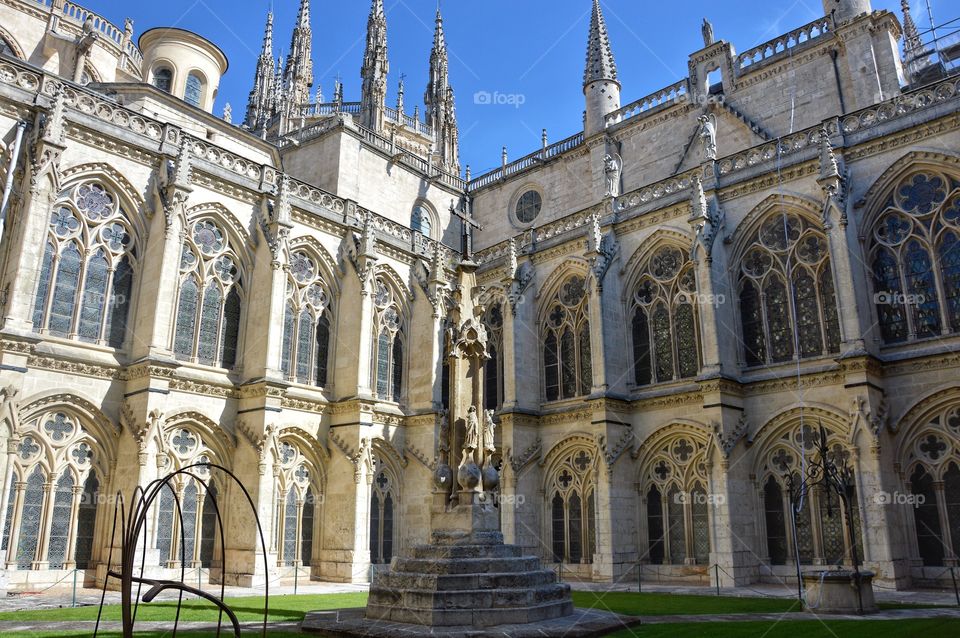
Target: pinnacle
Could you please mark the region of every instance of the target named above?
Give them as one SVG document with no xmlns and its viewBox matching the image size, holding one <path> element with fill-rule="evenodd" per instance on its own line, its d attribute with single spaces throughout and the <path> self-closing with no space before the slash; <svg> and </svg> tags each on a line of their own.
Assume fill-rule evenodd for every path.
<svg viewBox="0 0 960 638">
<path fill-rule="evenodd" d="M 617 81 L 618 77 L 617 69 L 599 0 L 594 0 L 590 28 L 587 53 L 587 61 L 584 79 L 584 85 L 601 80 L 610 80 Z"/>
</svg>

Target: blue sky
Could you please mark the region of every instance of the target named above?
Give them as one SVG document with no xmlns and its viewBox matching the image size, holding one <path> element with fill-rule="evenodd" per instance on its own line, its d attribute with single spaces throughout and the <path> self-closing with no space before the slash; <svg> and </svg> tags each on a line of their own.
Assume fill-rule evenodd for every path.
<svg viewBox="0 0 960 638">
<path fill-rule="evenodd" d="M 511 160 L 538 149 L 543 127 L 552 142 L 580 131 L 583 107 L 582 82 L 591 0 L 443 0 L 452 82 L 456 90 L 463 164 L 470 164 L 474 177 L 499 165 L 501 147 L 506 144 Z M 676 0 L 668 3 L 645 0 L 602 0 L 622 83 L 624 105 L 686 77 L 688 54 L 702 47 L 701 20 L 706 16 L 713 22 L 717 37 L 731 42 L 741 52 L 823 15 L 820 0 Z M 268 0 L 170 0 L 132 3 L 127 0 L 86 0 L 82 3 L 120 25 L 127 15 L 134 19 L 137 36 L 150 27 L 175 26 L 196 31 L 217 43 L 230 58 L 230 68 L 221 85 L 217 113 L 230 101 L 237 120 L 244 112 L 269 5 Z M 345 100 L 358 100 L 369 0 L 312 0 L 315 74 L 328 100 L 332 95 L 334 79 L 339 73 L 345 84 Z M 408 111 L 423 101 L 437 0 L 384 0 L 388 20 L 391 73 L 389 101 L 392 106 L 400 73 L 406 74 Z M 286 51 L 300 0 L 276 0 L 276 46 Z M 938 24 L 960 16 L 955 0 L 933 0 L 933 8 Z M 923 0 L 910 0 L 921 30 L 928 24 Z M 498 93 L 501 104 L 477 104 L 477 92 Z M 900 11 L 900 0 L 874 0 L 874 8 Z"/>
</svg>

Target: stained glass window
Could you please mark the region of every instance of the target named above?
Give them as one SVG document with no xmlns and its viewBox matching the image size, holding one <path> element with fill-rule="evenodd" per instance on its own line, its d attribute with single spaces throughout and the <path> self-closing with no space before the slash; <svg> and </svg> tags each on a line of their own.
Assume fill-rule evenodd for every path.
<svg viewBox="0 0 960 638">
<path fill-rule="evenodd" d="M 316 384 L 321 387 L 327 384 L 328 376 L 328 372 L 330 337 L 330 323 L 326 316 L 322 316 L 317 322 L 316 337 L 316 360 L 315 364 L 316 368 Z"/>
<path fill-rule="evenodd" d="M 177 555 L 177 559 L 182 561 L 188 568 L 195 561 L 196 537 L 198 522 L 198 490 L 195 481 L 191 480 L 183 491 L 181 503 L 182 511 L 182 537 L 183 545 Z"/>
<path fill-rule="evenodd" d="M 662 499 L 659 489 L 654 484 L 646 494 L 647 506 L 648 558 L 649 563 L 659 565 L 664 563 L 664 525 Z"/>
<path fill-rule="evenodd" d="M 161 490 L 160 494 L 157 521 L 156 545 L 159 555 L 159 565 L 164 568 L 172 560 L 173 536 L 176 508 L 175 495 L 168 483 Z"/>
<path fill-rule="evenodd" d="M 769 216 L 759 227 L 741 261 L 740 268 L 740 305 L 744 344 L 744 359 L 748 366 L 790 361 L 795 357 L 815 357 L 839 352 L 840 342 L 839 320 L 826 237 L 818 226 L 809 220 L 791 212 L 779 212 Z"/>
<path fill-rule="evenodd" d="M 174 345 L 175 354 L 181 357 L 191 357 L 194 350 L 194 337 L 197 312 L 198 292 L 197 285 L 192 275 L 181 284 L 176 323 L 176 331 Z"/>
<path fill-rule="evenodd" d="M 378 341 L 376 375 L 377 381 L 376 390 L 378 395 L 384 397 L 388 397 L 389 380 L 390 337 L 385 329 L 381 333 Z"/>
<path fill-rule="evenodd" d="M 838 565 L 843 563 L 845 552 L 843 516 L 839 502 L 839 498 L 834 494 L 828 491 L 822 491 L 817 494 L 819 509 L 819 519 L 821 530 L 822 554 L 827 564 Z"/>
<path fill-rule="evenodd" d="M 534 190 L 530 190 L 521 195 L 517 202 L 515 212 L 517 220 L 523 224 L 528 224 L 533 222 L 539 215 L 541 211 L 543 202 L 540 193 Z"/>
<path fill-rule="evenodd" d="M 312 488 L 308 488 L 304 504 L 302 508 L 301 521 L 301 541 L 300 560 L 302 565 L 309 566 L 312 564 L 315 499 L 313 493 Z"/>
<path fill-rule="evenodd" d="M 691 491 L 691 501 L 693 533 L 693 554 L 698 564 L 705 565 L 709 563 L 710 544 L 709 539 L 709 516 L 707 494 L 701 485 L 697 484 Z"/>
<path fill-rule="evenodd" d="M 396 506 L 392 480 L 384 469 L 380 469 L 377 473 L 372 485 L 371 494 L 371 531 L 370 535 L 371 551 L 371 563 L 376 564 L 388 564 L 393 558 L 395 511 Z M 378 457 L 375 462 L 376 468 L 381 468 L 383 464 Z"/>
<path fill-rule="evenodd" d="M 217 534 L 217 509 L 214 502 L 217 497 L 217 491 L 215 486 L 208 483 L 208 489 L 203 500 L 200 536 L 200 549 L 199 556 L 201 566 L 205 568 L 211 567 L 213 563 L 215 545 Z"/>
<path fill-rule="evenodd" d="M 554 562 L 562 562 L 564 558 L 566 545 L 565 536 L 566 523 L 565 523 L 564 500 L 557 492 L 552 499 L 552 543 L 554 558 Z"/>
<path fill-rule="evenodd" d="M 191 72 L 186 81 L 184 99 L 190 105 L 200 108 L 202 107 L 203 89 L 203 80 L 196 74 Z"/>
<path fill-rule="evenodd" d="M 16 557 L 17 568 L 23 570 L 30 569 L 36 559 L 44 501 L 44 491 L 45 475 L 38 465 L 29 476 L 24 492 Z"/>
<path fill-rule="evenodd" d="M 4 519 L 2 534 L 0 538 L 0 550 L 6 551 L 9 545 L 11 536 L 13 532 L 12 527 L 14 507 L 16 500 L 16 485 L 18 481 L 17 475 L 13 473 L 8 492 L 8 504 Z"/>
<path fill-rule="evenodd" d="M 488 353 L 489 357 L 484 365 L 484 400 L 485 402 L 484 409 L 497 409 L 498 405 L 499 383 L 499 354 L 496 348 L 492 346 L 488 346 Z"/>
<path fill-rule="evenodd" d="M 900 343 L 912 338 L 929 338 L 960 330 L 960 302 L 957 297 L 960 280 L 960 258 L 957 254 L 957 230 L 960 207 L 960 182 L 945 175 L 930 171 L 911 175 L 903 179 L 886 202 L 886 209 L 878 219 L 871 235 L 871 254 L 876 305 L 884 343 Z"/>
<path fill-rule="evenodd" d="M 382 526 L 383 531 L 382 541 L 383 563 L 388 564 L 392 561 L 393 553 L 393 530 L 394 506 L 392 493 L 387 493 L 384 498 Z"/>
<path fill-rule="evenodd" d="M 46 329 L 54 335 L 117 347 L 122 347 L 123 339 L 118 333 L 125 332 L 132 275 L 130 260 L 136 253 L 124 213 L 114 198 L 103 186 L 93 183 L 85 183 L 63 191 L 50 220 L 34 305 L 33 326 L 38 331 Z"/>
<path fill-rule="evenodd" d="M 282 340 L 282 345 L 281 364 L 284 375 L 289 377 L 292 373 L 293 357 L 292 359 L 293 345 L 293 338 L 295 326 L 295 311 L 291 302 L 287 304 L 285 309 Z"/>
<path fill-rule="evenodd" d="M 292 486 L 285 496 L 283 531 L 283 538 L 282 559 L 286 565 L 293 565 L 297 559 L 298 525 L 298 513 L 297 494 Z"/>
<path fill-rule="evenodd" d="M 48 551 L 47 558 L 50 569 L 64 569 L 66 561 L 69 560 L 67 543 L 68 544 L 72 511 L 74 479 L 69 472 L 64 472 L 57 482 L 54 492 L 54 503 L 48 543 Z"/>
<path fill-rule="evenodd" d="M 429 213 L 423 206 L 418 206 L 414 208 L 411 218 L 411 228 L 414 232 L 418 232 L 427 237 L 431 237 L 431 218 Z"/>
<path fill-rule="evenodd" d="M 812 527 L 812 519 L 810 511 L 811 505 L 811 498 L 806 498 L 800 503 L 796 504 L 795 515 L 795 526 L 800 562 L 806 564 L 812 564 L 814 557 L 814 543 Z"/>
<path fill-rule="evenodd" d="M 296 373 L 298 382 L 307 384 L 310 383 L 311 375 L 311 358 L 312 354 L 311 342 L 313 335 L 313 318 L 308 309 L 301 312 L 299 323 L 299 332 L 297 336 L 297 354 Z"/>
<path fill-rule="evenodd" d="M 394 338 L 392 357 L 392 397 L 394 401 L 398 401 L 402 395 L 403 367 L 404 361 L 403 344 L 400 338 Z"/>
<path fill-rule="evenodd" d="M 637 385 L 668 382 L 678 379 L 695 377 L 699 373 L 700 361 L 696 309 L 693 303 L 697 290 L 693 264 L 679 248 L 674 246 L 662 246 L 654 251 L 639 267 L 640 280 L 633 288 L 632 328 L 634 359 L 634 379 Z"/>
<path fill-rule="evenodd" d="M 230 246 L 222 230 L 211 220 L 203 219 L 195 222 L 184 240 L 181 255 L 181 280 L 173 350 L 179 358 L 189 360 L 195 358 L 199 363 L 230 369 L 236 364 L 241 316 L 241 299 L 239 290 L 242 278 L 236 259 L 230 252 Z"/>
<path fill-rule="evenodd" d="M 568 399 L 591 393 L 593 382 L 592 357 L 590 342 L 589 322 L 587 315 L 589 297 L 586 293 L 585 281 L 582 277 L 574 275 L 565 280 L 550 302 L 549 311 L 543 325 L 543 343 L 544 393 L 547 401 Z"/>
<path fill-rule="evenodd" d="M 404 323 L 399 305 L 392 291 L 382 279 L 377 279 L 377 294 L 375 298 L 375 320 L 377 335 L 372 348 L 375 365 L 373 372 L 374 387 L 379 398 L 386 401 L 401 402 L 403 385 L 404 353 L 403 337 Z"/>
<path fill-rule="evenodd" d="M 154 71 L 154 86 L 160 90 L 165 92 L 170 93 L 172 89 L 172 71 L 168 68 L 160 68 Z"/>
<path fill-rule="evenodd" d="M 568 504 L 568 532 L 569 562 L 574 563 L 580 563 L 583 557 L 582 550 L 582 503 L 578 492 L 573 491 L 569 497 Z"/>
<path fill-rule="evenodd" d="M 953 552 L 955 556 L 960 556 L 960 468 L 956 462 L 952 462 L 944 476 L 944 499 L 946 510 L 946 517 L 951 536 L 953 548 Z"/>
<path fill-rule="evenodd" d="M 584 323 L 580 329 L 578 348 L 579 348 L 579 391 L 581 395 L 587 395 L 591 393 L 593 382 L 592 366 L 591 345 L 591 336 L 589 323 Z"/>
<path fill-rule="evenodd" d="M 776 565 L 785 565 L 787 558 L 787 541 L 783 502 L 783 493 L 779 483 L 771 476 L 764 487 L 764 502 L 768 552 L 771 564 Z"/>
<path fill-rule="evenodd" d="M 919 553 L 925 566 L 943 566 L 945 552 L 939 511 L 933 478 L 922 465 L 918 465 L 910 479 L 911 490 L 918 504 L 913 510 Z"/>
<path fill-rule="evenodd" d="M 49 328 L 50 332 L 59 336 L 69 336 L 72 330 L 74 313 L 77 307 L 77 301 L 81 264 L 81 256 L 76 244 L 72 242 L 65 247 L 60 256 L 57 274 L 55 281 L 49 315 Z"/>
<path fill-rule="evenodd" d="M 76 530 L 76 541 L 75 560 L 77 569 L 88 569 L 92 555 L 99 489 L 99 481 L 92 472 L 86 480 L 78 510 Z"/>
<path fill-rule="evenodd" d="M 381 526 L 381 500 L 378 493 L 374 491 L 371 496 L 370 533 L 370 559 L 372 564 L 382 564 L 381 545 L 381 538 L 380 534 Z"/>
<path fill-rule="evenodd" d="M 643 308 L 637 307 L 634 313 L 632 325 L 634 361 L 634 371 L 635 383 L 640 386 L 649 384 L 652 379 L 651 356 L 649 326 L 646 312 Z"/>
<path fill-rule="evenodd" d="M 110 347 L 119 348 L 123 346 L 126 336 L 127 324 L 133 287 L 133 271 L 128 258 L 124 257 L 118 264 L 113 275 L 112 293 L 109 299 L 107 322 L 105 336 Z"/>
<path fill-rule="evenodd" d="M 485 409 L 497 410 L 503 403 L 503 389 L 504 377 L 502 368 L 504 364 L 503 357 L 504 340 L 502 307 L 501 303 L 497 302 L 490 305 L 483 317 L 483 324 L 488 334 L 488 353 L 490 357 L 485 364 L 485 389 L 484 393 Z"/>
<path fill-rule="evenodd" d="M 685 517 L 683 504 L 684 500 L 678 487 L 673 486 L 668 493 L 667 499 L 668 517 L 668 531 L 670 558 L 671 564 L 683 564 L 687 554 L 686 547 Z"/>
</svg>

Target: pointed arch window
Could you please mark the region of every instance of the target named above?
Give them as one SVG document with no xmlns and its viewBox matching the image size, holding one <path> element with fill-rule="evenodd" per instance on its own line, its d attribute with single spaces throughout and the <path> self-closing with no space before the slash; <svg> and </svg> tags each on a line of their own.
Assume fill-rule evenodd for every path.
<svg viewBox="0 0 960 638">
<path fill-rule="evenodd" d="M 701 363 L 697 313 L 693 304 L 696 293 L 696 284 L 693 264 L 685 254 L 675 247 L 665 246 L 655 251 L 640 267 L 641 276 L 633 295 L 632 304 L 633 370 L 634 382 L 640 386 L 694 377 L 699 373 Z"/>
<path fill-rule="evenodd" d="M 374 297 L 374 329 L 372 349 L 372 384 L 378 398 L 385 401 L 401 402 L 404 376 L 404 322 L 401 307 L 392 289 L 379 277 L 376 281 Z"/>
<path fill-rule="evenodd" d="M 33 569 L 39 562 L 51 570 L 86 569 L 92 557 L 97 498 L 99 485 L 94 468 L 100 460 L 95 453 L 95 441 L 76 419 L 65 412 L 55 410 L 41 415 L 24 424 L 22 431 L 23 436 L 13 457 L 14 469 L 2 536 L 6 562 L 24 570 Z M 17 477 L 27 477 L 24 483 L 17 482 Z"/>
<path fill-rule="evenodd" d="M 588 316 L 589 297 L 584 278 L 574 274 L 567 279 L 546 306 L 546 317 L 541 326 L 543 341 L 544 394 L 547 401 L 573 398 L 590 394 L 593 384 L 590 327 Z"/>
<path fill-rule="evenodd" d="M 483 324 L 487 332 L 488 340 L 488 358 L 484 365 L 484 409 L 497 410 L 503 405 L 503 384 L 504 380 L 503 359 L 504 338 L 503 329 L 503 306 L 497 302 L 490 305 L 485 312 L 483 318 Z"/>
<path fill-rule="evenodd" d="M 293 252 L 290 267 L 290 275 L 287 286 L 287 302 L 284 316 L 282 350 L 282 369 L 286 377 L 301 384 L 325 387 L 329 381 L 329 360 L 331 329 L 330 289 L 320 274 L 316 261 L 303 251 Z"/>
<path fill-rule="evenodd" d="M 711 547 L 709 528 L 709 498 L 704 486 L 707 485 L 706 448 L 703 442 L 685 437 L 676 437 L 660 442 L 644 464 L 643 478 L 646 485 L 642 493 L 646 501 L 642 511 L 646 513 L 647 541 L 647 561 L 652 564 L 708 564 Z"/>
<path fill-rule="evenodd" d="M 293 440 L 282 440 L 278 448 L 279 456 L 277 461 L 279 466 L 278 489 L 276 498 L 277 506 L 277 525 L 275 531 L 275 540 L 278 551 L 280 565 L 295 567 L 311 565 L 313 557 L 314 522 L 319 501 L 315 496 L 318 486 L 319 472 L 312 462 L 308 460 L 299 444 Z"/>
<path fill-rule="evenodd" d="M 181 250 L 180 277 L 173 345 L 174 352 L 177 358 L 207 365 L 230 369 L 236 364 L 241 316 L 242 275 L 237 258 L 220 227 L 210 219 L 201 219 L 194 222 L 186 236 Z"/>
<path fill-rule="evenodd" d="M 848 519 L 836 493 L 812 490 L 796 503 L 791 500 L 790 485 L 798 485 L 805 457 L 807 463 L 813 462 L 815 433 L 808 423 L 788 431 L 770 448 L 762 454 L 758 492 L 765 513 L 767 553 L 770 563 L 776 565 L 793 564 L 798 561 L 802 564 L 839 564 L 851 562 L 852 550 L 849 540 L 852 528 L 859 558 L 863 556 L 858 497 L 854 490 L 847 495 L 852 505 L 853 521 Z M 842 437 L 832 430 L 827 433 L 831 454 L 846 458 L 849 454 Z"/>
<path fill-rule="evenodd" d="M 754 235 L 741 261 L 739 283 L 740 310 L 744 343 L 744 360 L 748 366 L 775 364 L 802 358 L 822 356 L 839 352 L 840 332 L 831 265 L 826 238 L 822 231 L 804 217 L 790 212 L 781 211 L 768 216 Z"/>
<path fill-rule="evenodd" d="M 131 226 L 115 195 L 104 186 L 95 182 L 85 182 L 62 192 L 51 216 L 44 247 L 32 318 L 34 330 L 61 337 L 78 339 L 115 348 L 122 348 L 126 335 L 136 253 Z"/>
<path fill-rule="evenodd" d="M 397 504 L 396 492 L 392 475 L 384 468 L 382 463 L 378 459 L 375 464 L 377 468 L 374 474 L 375 478 L 371 487 L 370 515 L 370 549 L 371 563 L 377 565 L 385 565 L 390 563 L 394 554 L 394 547 L 396 527 L 395 522 L 395 515 Z"/>
<path fill-rule="evenodd" d="M 868 243 L 877 312 L 884 344 L 894 344 L 960 332 L 960 257 L 957 244 L 960 233 L 960 181 L 942 173 L 924 171 L 915 173 L 903 179 L 885 203 L 884 210 L 875 223 Z"/>
<path fill-rule="evenodd" d="M 595 464 L 594 453 L 582 448 L 578 448 L 565 455 L 560 463 L 554 468 L 551 483 L 551 519 L 552 545 L 555 561 L 576 564 L 588 564 L 593 562 L 593 556 L 596 551 Z"/>
<path fill-rule="evenodd" d="M 419 233 L 428 238 L 432 238 L 432 217 L 428 209 L 422 205 L 418 205 L 414 207 L 411 217 L 411 229 L 415 232 Z"/>
</svg>

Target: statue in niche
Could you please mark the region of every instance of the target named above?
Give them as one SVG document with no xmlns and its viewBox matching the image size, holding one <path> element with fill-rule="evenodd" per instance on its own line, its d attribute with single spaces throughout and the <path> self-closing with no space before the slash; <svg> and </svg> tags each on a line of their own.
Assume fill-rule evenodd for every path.
<svg viewBox="0 0 960 638">
<path fill-rule="evenodd" d="M 482 438 L 482 443 L 483 449 L 488 455 L 493 454 L 496 450 L 494 441 L 495 433 L 494 410 L 486 410 L 484 413 L 484 420 Z"/>
<path fill-rule="evenodd" d="M 619 155 L 615 154 L 607 154 L 604 158 L 604 169 L 606 180 L 606 197 L 618 197 L 620 194 L 620 184 L 623 164 L 622 159 Z"/>
<path fill-rule="evenodd" d="M 705 18 L 704 18 L 702 26 L 702 30 L 705 48 L 710 46 L 715 43 L 715 37 L 714 28 L 711 22 Z"/>
<path fill-rule="evenodd" d="M 717 120 L 715 115 L 711 114 L 703 114 L 698 119 L 700 124 L 699 135 L 700 141 L 704 151 L 704 156 L 707 161 L 712 161 L 717 159 Z"/>
<path fill-rule="evenodd" d="M 477 414 L 477 410 L 475 406 L 471 406 L 468 411 L 466 422 L 464 445 L 464 462 L 476 462 L 474 453 L 480 446 L 480 440 L 481 434 L 479 420 Z"/>
</svg>

